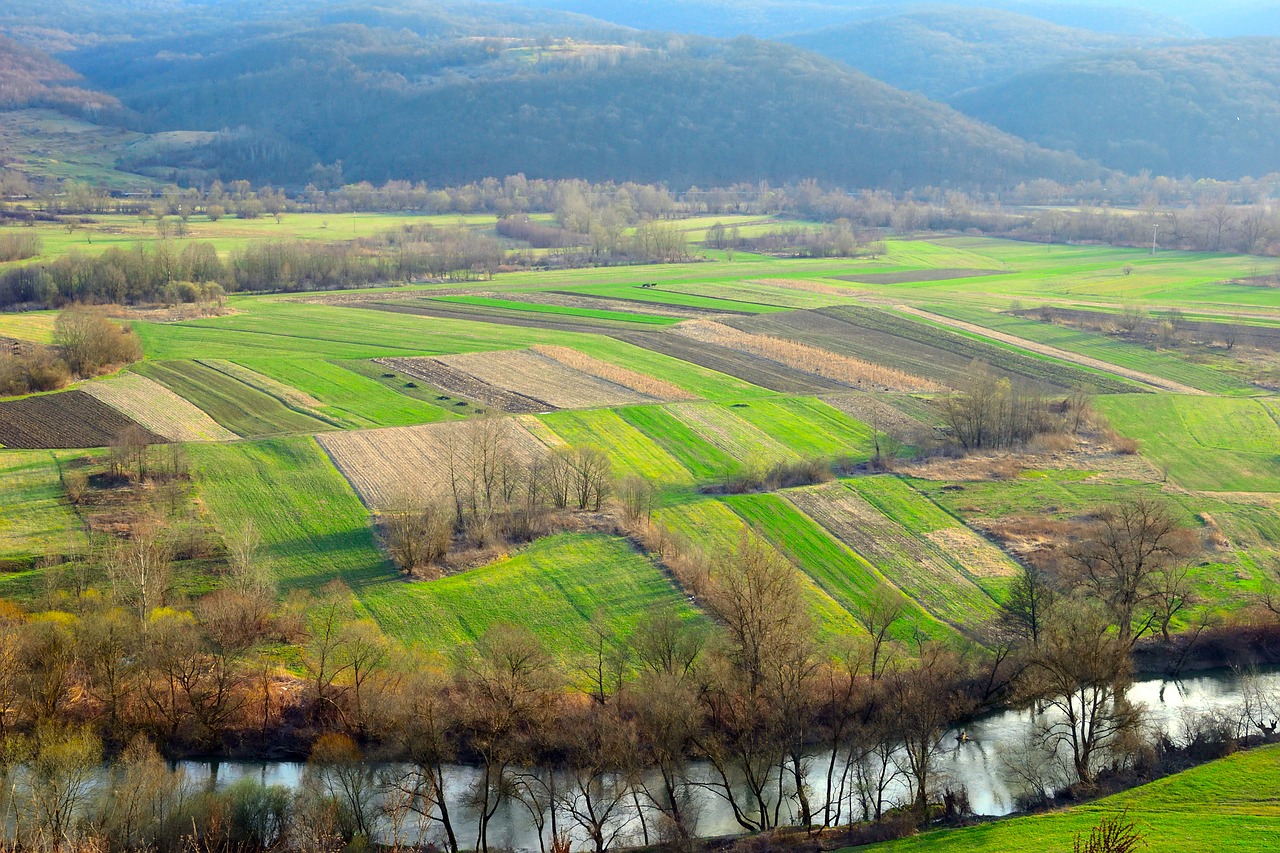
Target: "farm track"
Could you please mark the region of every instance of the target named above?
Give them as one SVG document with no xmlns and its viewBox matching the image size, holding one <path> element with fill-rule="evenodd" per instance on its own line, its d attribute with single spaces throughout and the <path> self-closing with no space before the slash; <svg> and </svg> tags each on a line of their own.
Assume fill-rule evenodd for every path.
<svg viewBox="0 0 1280 853">
<path fill-rule="evenodd" d="M 7 448 L 30 449 L 93 448 L 110 446 L 128 427 L 139 427 L 151 443 L 164 443 L 166 439 L 147 430 L 120 412 L 95 397 L 80 391 L 70 391 L 9 401 L 0 404 L 0 444 Z"/>
<path fill-rule="evenodd" d="M 836 393 L 859 390 L 857 387 L 788 367 L 773 361 L 712 344 L 701 343 L 675 334 L 644 332 L 608 332 L 610 336 L 620 341 L 735 377 L 755 385 L 781 393 L 796 394 L 817 394 Z"/>
<path fill-rule="evenodd" d="M 1121 367 L 1105 361 L 1032 341 L 1012 335 L 908 306 L 896 306 L 899 311 L 956 329 L 1022 348 L 1028 351 L 1120 376 L 1162 390 L 1185 395 L 1212 396 L 1205 391 L 1139 371 Z"/>
<path fill-rule="evenodd" d="M 394 357 L 375 359 L 375 362 L 425 382 L 447 394 L 477 401 L 487 407 L 515 414 L 532 414 L 555 410 L 559 407 L 539 399 L 495 386 L 438 359 L 427 357 Z"/>
</svg>

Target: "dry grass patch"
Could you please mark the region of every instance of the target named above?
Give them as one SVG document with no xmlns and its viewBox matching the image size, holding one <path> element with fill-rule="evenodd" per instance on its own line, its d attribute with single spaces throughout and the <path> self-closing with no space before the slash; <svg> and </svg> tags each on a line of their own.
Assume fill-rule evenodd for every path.
<svg viewBox="0 0 1280 853">
<path fill-rule="evenodd" d="M 557 409 L 575 409 L 605 407 L 654 402 L 658 399 L 618 383 L 586 373 L 541 353 L 525 349 L 443 356 L 438 361 L 456 370 L 462 371 L 491 386 L 546 402 Z"/>
<path fill-rule="evenodd" d="M 533 352 L 551 359 L 567 367 L 618 385 L 640 394 L 646 395 L 658 401 L 671 402 L 697 399 L 694 395 L 671 383 L 594 358 L 568 347 L 549 345 L 537 345 L 530 348 Z"/>
<path fill-rule="evenodd" d="M 143 376 L 128 373 L 102 381 L 86 383 L 80 389 L 124 414 L 151 432 L 172 441 L 229 441 L 238 439 L 237 435 L 219 424 L 198 407 L 161 385 Z"/>
<path fill-rule="evenodd" d="M 1019 571 L 1018 565 L 997 547 L 972 530 L 962 527 L 938 529 L 924 534 L 927 539 L 961 564 L 970 575 L 980 578 L 1015 577 Z"/>
<path fill-rule="evenodd" d="M 453 451 L 465 446 L 475 421 L 370 430 L 324 433 L 315 437 L 366 505 L 374 510 L 395 508 L 407 500 L 420 502 L 448 494 L 450 489 L 450 462 Z M 547 446 L 530 432 L 519 419 L 505 418 L 500 421 L 504 426 L 505 451 L 515 460 L 528 461 L 546 452 Z"/>
<path fill-rule="evenodd" d="M 850 288 L 842 287 L 814 281 L 787 279 L 766 278 L 749 280 L 748 283 L 820 294 L 847 297 L 856 296 L 863 292 Z"/>
<path fill-rule="evenodd" d="M 941 386 L 905 372 L 797 342 L 746 332 L 714 321 L 698 320 L 672 326 L 672 331 L 690 339 L 725 347 L 768 359 L 795 369 L 868 390 L 901 391 L 941 391 Z"/>
</svg>

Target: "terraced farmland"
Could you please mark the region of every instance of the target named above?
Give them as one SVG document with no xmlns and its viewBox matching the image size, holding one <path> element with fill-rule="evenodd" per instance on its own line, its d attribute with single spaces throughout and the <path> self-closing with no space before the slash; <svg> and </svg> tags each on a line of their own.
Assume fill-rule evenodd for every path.
<svg viewBox="0 0 1280 853">
<path fill-rule="evenodd" d="M 539 420 L 547 426 L 565 443 L 571 445 L 597 447 L 607 452 L 613 464 L 615 475 L 644 477 L 664 486 L 693 484 L 688 471 L 675 459 L 658 445 L 613 411 L 603 411 L 561 412 L 541 416 Z"/>
<path fill-rule="evenodd" d="M 503 412 L 514 413 L 534 413 L 552 410 L 556 407 L 549 402 L 490 384 L 437 358 L 377 358 L 376 363 L 422 381 L 446 394 L 476 401 L 485 407 Z"/>
<path fill-rule="evenodd" d="M 797 460 L 798 454 L 736 414 L 739 409 L 711 403 L 682 403 L 671 405 L 667 409 L 673 417 L 698 434 L 704 440 L 689 449 L 690 454 L 700 456 L 699 466 L 704 468 L 717 465 L 726 455 L 737 461 L 737 468 L 761 467 L 780 462 Z M 702 458 L 698 451 L 708 444 L 716 450 L 714 454 Z M 741 407 L 749 407 L 749 404 L 734 404 Z"/>
</svg>

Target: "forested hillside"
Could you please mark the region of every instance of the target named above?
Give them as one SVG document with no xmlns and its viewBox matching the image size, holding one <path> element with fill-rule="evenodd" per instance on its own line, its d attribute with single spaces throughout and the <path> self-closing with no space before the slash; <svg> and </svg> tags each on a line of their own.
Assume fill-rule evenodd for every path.
<svg viewBox="0 0 1280 853">
<path fill-rule="evenodd" d="M 896 87 L 923 93 L 936 100 L 946 100 L 971 88 L 999 83 L 1017 74 L 1096 50 L 1113 50 L 1133 46 L 1139 39 L 1057 25 L 1035 17 L 999 10 L 940 5 L 789 37 L 788 42 L 846 63 Z"/>
<path fill-rule="evenodd" d="M 796 48 L 751 40 L 728 42 L 652 35 L 589 41 L 579 28 L 576 37 L 424 38 L 408 30 L 346 23 L 247 36 L 243 33 L 113 44 L 78 51 L 73 58 L 91 80 L 119 94 L 144 132 L 232 129 L 203 146 L 181 150 L 182 166 L 220 177 L 291 183 L 311 181 L 313 165 L 342 163 L 341 178 L 380 182 L 392 178 L 454 183 L 520 172 L 533 176 L 707 184 L 815 179 L 846 185 L 901 188 L 946 182 L 996 187 L 1039 176 L 1075 179 L 1097 173 L 1074 157 L 1047 153 L 965 118 L 958 113 Z"/>
<path fill-rule="evenodd" d="M 1275 171 L 1280 163 L 1280 39 L 1235 39 L 1206 41 L 1154 49 L 1090 56 L 1027 73 L 956 99 L 956 106 L 974 117 L 1051 148 L 1073 151 L 1110 167 L 1135 173 L 1145 170 L 1157 174 L 1228 179 L 1246 175 L 1259 176 Z"/>
</svg>

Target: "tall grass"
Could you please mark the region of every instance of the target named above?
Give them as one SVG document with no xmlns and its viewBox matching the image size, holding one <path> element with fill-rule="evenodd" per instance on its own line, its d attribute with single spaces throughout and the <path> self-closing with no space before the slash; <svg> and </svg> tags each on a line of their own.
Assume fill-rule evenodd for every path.
<svg viewBox="0 0 1280 853">
<path fill-rule="evenodd" d="M 0 262 L 8 262 L 27 259 L 40 255 L 42 250 L 42 240 L 38 234 L 2 234 L 0 238 Z"/>
</svg>

